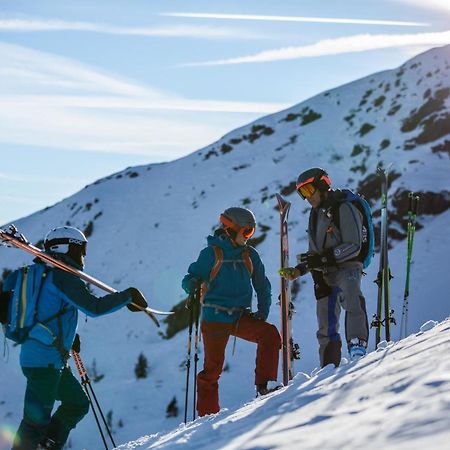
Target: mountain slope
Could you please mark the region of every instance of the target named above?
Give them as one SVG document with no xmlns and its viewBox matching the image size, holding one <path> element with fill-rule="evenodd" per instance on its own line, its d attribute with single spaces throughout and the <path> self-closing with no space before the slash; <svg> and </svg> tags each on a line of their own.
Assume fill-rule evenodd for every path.
<svg viewBox="0 0 450 450">
<path fill-rule="evenodd" d="M 264 261 L 273 290 L 274 303 L 269 320 L 279 324 L 279 313 L 275 301 L 278 294 L 279 228 L 274 192 L 281 192 L 293 203 L 290 215 L 291 262 L 295 264 L 295 254 L 306 250 L 307 205 L 295 194 L 295 180 L 299 172 L 311 166 L 322 166 L 329 171 L 333 185 L 360 189 L 372 203 L 376 222 L 379 216 L 378 181 L 374 175 L 377 165 L 393 163 L 393 181 L 390 187 L 390 225 L 393 305 L 399 320 L 403 293 L 406 242 L 401 240 L 405 232 L 406 196 L 409 189 L 422 193 L 421 212 L 415 242 L 411 285 L 410 330 L 415 332 L 426 319 L 441 320 L 448 316 L 446 260 L 449 246 L 450 196 L 448 188 L 450 123 L 447 119 L 450 109 L 450 45 L 417 56 L 398 69 L 376 74 L 324 93 L 289 109 L 267 117 L 229 133 L 217 142 L 182 159 L 169 163 L 129 168 L 98 181 L 55 205 L 16 222 L 18 229 L 34 242 L 39 242 L 51 227 L 68 224 L 84 229 L 90 235 L 86 271 L 120 290 L 134 284 L 142 290 L 157 309 L 169 309 L 185 297 L 179 285 L 187 268 L 205 244 L 205 237 L 218 223 L 219 214 L 231 205 L 246 205 L 254 211 L 259 222 L 255 242 Z M 184 397 L 183 362 L 186 350 L 186 334 L 181 332 L 169 341 L 163 340 L 144 315 L 121 312 L 95 320 L 81 321 L 82 355 L 88 368 L 105 377 L 95 385 L 106 412 L 111 411 L 118 443 L 164 427 L 177 419 L 165 420 L 165 408 L 175 394 L 179 405 Z M 315 302 L 309 277 L 294 285 L 297 314 L 294 319 L 295 338 L 302 346 L 302 359 L 295 369 L 310 372 L 317 364 Z M 236 406 L 253 395 L 252 366 L 254 346 L 238 340 L 236 355 L 227 354 L 228 371 L 222 377 L 221 406 Z M 20 419 L 24 385 L 17 359 L 18 348 L 10 347 L 9 362 L 0 362 L 0 378 L 4 387 L 0 395 L 0 416 L 14 428 Z M 376 294 L 375 280 L 378 260 L 376 256 L 363 282 L 369 316 L 374 313 Z M 0 252 L 0 270 L 11 269 L 32 260 L 21 251 L 1 247 Z M 86 418 L 73 435 L 75 449 L 96 442 L 95 424 Z M 134 367 L 141 352 L 149 359 L 149 378 L 136 381 Z"/>
<path fill-rule="evenodd" d="M 123 450 L 141 448 L 210 450 L 212 441 L 215 449 L 291 449 L 296 448 L 311 449 L 400 449 L 445 448 L 450 437 L 450 360 L 442 356 L 450 352 L 450 320 L 446 320 L 437 326 L 433 323 L 424 324 L 422 331 L 399 342 L 384 346 L 359 361 L 345 364 L 336 369 L 328 366 L 310 377 L 300 372 L 288 387 L 262 398 L 250 402 L 236 410 L 222 410 L 218 415 L 202 418 L 169 432 L 148 436 L 118 447 Z"/>
</svg>

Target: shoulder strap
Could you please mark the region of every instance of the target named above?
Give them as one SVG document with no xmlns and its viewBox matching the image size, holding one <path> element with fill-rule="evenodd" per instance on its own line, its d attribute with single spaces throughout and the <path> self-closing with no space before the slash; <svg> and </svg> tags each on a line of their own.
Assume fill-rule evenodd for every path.
<svg viewBox="0 0 450 450">
<path fill-rule="evenodd" d="M 219 271 L 223 261 L 223 251 L 220 247 L 216 246 L 212 246 L 215 256 L 215 262 L 212 269 L 210 273 L 209 282 L 213 281 L 213 280 L 217 275 Z"/>
<path fill-rule="evenodd" d="M 250 257 L 249 247 L 245 247 L 242 254 L 243 255 L 243 259 L 249 273 L 250 277 L 252 276 L 253 272 L 253 263 Z"/>
</svg>

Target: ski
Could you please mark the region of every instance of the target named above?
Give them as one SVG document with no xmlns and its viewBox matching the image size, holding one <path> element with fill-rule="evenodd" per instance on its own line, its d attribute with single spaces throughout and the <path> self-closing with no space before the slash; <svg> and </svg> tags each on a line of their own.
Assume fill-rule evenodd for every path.
<svg viewBox="0 0 450 450">
<path fill-rule="evenodd" d="M 412 258 L 412 252 L 413 246 L 418 205 L 420 197 L 412 192 L 409 192 L 408 197 L 408 211 L 407 234 L 407 259 L 406 276 L 404 292 L 403 306 L 399 338 L 401 339 L 407 336 L 408 313 L 409 307 L 409 295 L 410 273 Z"/>
<path fill-rule="evenodd" d="M 118 291 L 99 280 L 53 257 L 30 243 L 23 234 L 20 234 L 15 226 L 11 225 L 8 230 L 0 229 L 0 240 L 6 245 L 10 244 L 19 249 L 23 250 L 60 269 L 72 274 L 89 283 L 109 293 L 116 293 Z M 142 310 L 155 324 L 158 328 L 160 326 L 159 322 L 155 315 L 171 315 L 173 312 L 158 311 L 149 307 L 143 308 L 133 303 L 130 303 L 135 307 Z"/>
<path fill-rule="evenodd" d="M 289 381 L 293 378 L 293 372 L 292 363 L 293 359 L 298 359 L 299 353 L 299 345 L 293 343 L 292 332 L 292 316 L 295 311 L 292 303 L 290 299 L 289 281 L 282 277 L 281 278 L 280 304 L 281 320 L 282 356 L 283 380 L 283 385 L 287 385 Z M 285 200 L 280 194 L 276 194 L 280 215 L 280 258 L 281 268 L 289 267 L 288 227 L 287 221 L 291 203 Z"/>
<path fill-rule="evenodd" d="M 390 325 L 396 323 L 393 314 L 393 310 L 390 309 L 390 281 L 392 278 L 388 258 L 388 214 L 387 207 L 388 185 L 388 171 L 378 166 L 377 170 L 381 183 L 381 221 L 380 226 L 381 230 L 380 235 L 380 259 L 379 270 L 375 281 L 378 286 L 377 307 L 377 311 L 373 319 L 371 326 L 376 328 L 375 349 L 381 340 L 382 328 L 384 325 L 385 333 L 385 337 L 386 341 L 390 341 L 391 337 L 390 332 Z"/>
</svg>

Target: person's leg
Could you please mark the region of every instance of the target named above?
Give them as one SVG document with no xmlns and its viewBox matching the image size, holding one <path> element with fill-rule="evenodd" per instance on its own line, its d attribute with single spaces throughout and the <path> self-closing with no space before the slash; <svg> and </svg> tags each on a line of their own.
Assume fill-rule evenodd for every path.
<svg viewBox="0 0 450 450">
<path fill-rule="evenodd" d="M 82 387 L 69 368 L 65 368 L 62 372 L 58 390 L 56 395 L 56 399 L 61 401 L 61 405 L 53 415 L 47 431 L 46 438 L 54 442 L 52 449 L 59 450 L 64 446 L 69 434 L 89 411 L 89 401 Z"/>
<path fill-rule="evenodd" d="M 341 339 L 339 333 L 339 320 L 341 308 L 338 299 L 340 289 L 336 287 L 331 287 L 331 292 L 327 297 L 323 297 L 317 300 L 316 311 L 318 323 L 318 330 L 316 334 L 319 344 L 320 365 L 323 367 L 331 363 L 338 367 L 340 363 L 341 355 Z"/>
<path fill-rule="evenodd" d="M 204 350 L 204 366 L 202 371 L 197 375 L 197 410 L 199 416 L 217 413 L 220 409 L 218 387 L 218 381 L 223 367 L 225 350 L 233 324 L 228 324 L 217 322 L 202 322 L 201 326 Z"/>
<path fill-rule="evenodd" d="M 361 282 L 362 270 L 358 266 L 340 271 L 337 281 L 342 291 L 341 297 L 341 302 L 342 306 L 346 312 L 345 320 L 346 336 L 347 344 L 354 340 L 363 341 L 367 344 L 369 333 L 368 320 L 366 310 L 365 299 L 361 291 Z"/>
<path fill-rule="evenodd" d="M 51 413 L 55 400 L 61 376 L 61 371 L 56 369 L 48 368 L 21 368 L 27 380 L 27 385 L 25 394 L 23 418 L 14 439 L 13 450 L 35 450 L 40 442 L 44 438 L 51 419 Z"/>
<path fill-rule="evenodd" d="M 277 380 L 279 356 L 279 352 L 281 345 L 281 339 L 277 328 L 273 325 L 264 321 L 255 319 L 248 315 L 244 315 L 240 320 L 236 329 L 233 330 L 232 334 L 240 338 L 257 343 L 255 377 L 255 385 L 260 385 L 268 382 Z"/>
</svg>

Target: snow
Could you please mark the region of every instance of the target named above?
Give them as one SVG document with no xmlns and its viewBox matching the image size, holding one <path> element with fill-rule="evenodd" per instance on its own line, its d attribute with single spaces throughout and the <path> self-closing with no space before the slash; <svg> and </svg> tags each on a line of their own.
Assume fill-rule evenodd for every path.
<svg viewBox="0 0 450 450">
<path fill-rule="evenodd" d="M 427 324 L 427 329 L 396 343 L 391 342 L 356 362 L 345 363 L 336 369 L 330 364 L 311 377 L 299 372 L 286 388 L 247 403 L 237 409 L 226 409 L 217 414 L 198 419 L 186 425 L 182 424 L 172 431 L 146 436 L 117 448 L 122 450 L 159 448 L 169 450 L 178 448 L 199 450 L 220 449 L 224 450 L 265 449 L 361 449 L 431 449 L 446 448 L 450 437 L 450 359 L 442 356 L 450 352 L 450 319 L 439 323 Z"/>
<path fill-rule="evenodd" d="M 91 221 L 94 233 L 89 238 L 86 272 L 119 290 L 135 285 L 144 292 L 153 308 L 165 311 L 184 299 L 180 280 L 205 243 L 205 237 L 218 223 L 219 214 L 227 207 L 244 204 L 254 211 L 259 225 L 255 237 L 266 237 L 257 248 L 266 266 L 274 298 L 269 321 L 279 325 L 279 310 L 276 304 L 279 288 L 279 216 L 274 195 L 295 180 L 300 171 L 312 166 L 324 166 L 329 172 L 334 186 L 357 189 L 360 180 L 374 173 L 378 164 L 394 162 L 393 168 L 400 176 L 390 185 L 390 195 L 399 190 L 448 192 L 449 157 L 445 154 L 432 154 L 431 147 L 444 142 L 448 136 L 405 152 L 404 143 L 421 132 L 419 128 L 413 132 L 401 133 L 403 121 L 423 104 L 425 92 L 450 87 L 450 45 L 418 56 L 399 69 L 380 73 L 319 95 L 307 101 L 233 131 L 211 145 L 175 162 L 129 168 L 96 182 L 51 207 L 15 222 L 19 229 L 34 243 L 42 239 L 50 228 L 69 223 L 83 230 Z M 313 371 L 318 364 L 315 305 L 310 277 L 304 278 L 295 301 L 294 340 L 301 345 L 302 359 L 295 363 L 296 378 L 286 391 L 239 408 L 253 399 L 254 345 L 238 339 L 234 357 L 229 344 L 225 360 L 230 369 L 220 379 L 221 413 L 215 419 L 200 419 L 186 428 L 176 428 L 181 418 L 165 418 L 166 405 L 176 396 L 179 408 L 183 410 L 187 337 L 185 331 L 165 341 L 145 314 L 132 314 L 126 310 L 96 319 L 80 319 L 81 358 L 93 379 L 93 363 L 104 378 L 93 386 L 106 415 L 111 412 L 115 442 L 122 443 L 159 432 L 144 444 L 153 446 L 162 435 L 170 446 L 179 439 L 192 446 L 195 439 L 211 445 L 211 430 L 220 430 L 213 440 L 246 448 L 271 448 L 272 431 L 284 426 L 284 414 L 300 426 L 305 448 L 312 448 L 331 436 L 345 448 L 356 448 L 346 442 L 360 427 L 372 437 L 359 446 L 369 446 L 383 439 L 388 447 L 396 443 L 395 437 L 381 432 L 375 417 L 390 406 L 377 381 L 384 376 L 380 368 L 406 350 L 406 343 L 418 351 L 445 325 L 439 325 L 415 337 L 424 323 L 432 320 L 426 328 L 450 315 L 447 269 L 450 215 L 449 209 L 439 214 L 426 216 L 419 213 L 411 271 L 408 338 L 392 346 L 389 342 L 357 364 L 348 364 L 335 371 Z M 18 363 L 18 347 L 9 346 L 9 356 L 0 361 L 0 449 L 9 448 L 9 441 L 21 418 L 25 382 Z M 403 420 L 411 438 L 411 449 L 435 426 L 426 422 L 428 413 L 447 416 L 435 395 L 445 384 L 427 386 L 426 399 L 410 397 L 406 405 L 388 409 L 399 431 Z M 389 256 L 393 278 L 391 285 L 392 306 L 400 324 L 406 268 L 406 241 L 393 241 Z M 295 255 L 306 250 L 307 207 L 294 192 L 285 195 L 292 204 L 289 220 L 291 263 L 295 264 Z M 70 448 L 94 450 L 102 448 L 92 415 L 86 417 L 70 435 Z M 376 254 L 362 285 L 370 319 L 376 308 L 378 259 Z M 0 271 L 31 262 L 31 258 L 19 250 L 0 247 Z M 288 114 L 300 114 L 306 107 L 322 115 L 320 119 L 300 127 L 300 119 L 285 121 Z M 137 381 L 133 369 L 141 352 L 149 359 L 149 377 Z M 428 359 L 438 356 L 421 350 L 418 366 L 428 366 L 428 377 L 443 363 Z M 273 128 L 274 133 L 262 136 L 252 143 L 245 139 L 258 124 Z M 378 403 L 354 400 L 371 394 L 379 386 Z M 376 128 L 362 137 L 357 133 L 363 123 L 374 124 Z M 352 393 L 346 384 L 340 394 L 334 384 L 352 380 L 356 390 Z M 420 411 L 426 418 L 408 426 L 408 414 L 414 419 Z M 402 106 L 393 116 L 387 113 L 394 100 Z M 365 146 L 362 154 L 351 156 L 355 144 Z M 376 109 L 373 101 L 384 93 L 386 100 Z M 295 420 L 294 414 L 297 407 L 309 414 Z M 380 203 L 376 196 L 371 200 L 374 211 L 379 213 Z M 232 151 L 222 152 L 221 147 L 233 140 Z M 335 409 L 345 414 L 338 428 Z M 359 107 L 362 97 L 372 90 L 366 105 Z M 353 110 L 355 114 L 353 127 L 345 119 Z M 391 141 L 388 148 L 379 150 L 382 139 Z M 414 402 L 423 402 L 427 409 L 413 409 Z M 397 340 L 400 326 L 392 329 L 392 338 Z M 403 230 L 400 223 L 391 222 L 391 229 Z M 278 412 L 274 422 L 265 409 Z M 403 396 L 415 391 L 409 388 L 395 395 Z M 440 357 L 444 360 L 446 351 L 438 347 Z M 308 381 L 301 373 L 314 373 Z M 416 377 L 405 369 L 402 376 Z M 252 423 L 247 430 L 244 414 Z M 392 194 L 388 206 L 392 212 Z M 356 168 L 366 166 L 366 173 Z M 343 400 L 337 405 L 331 399 Z"/>
</svg>

